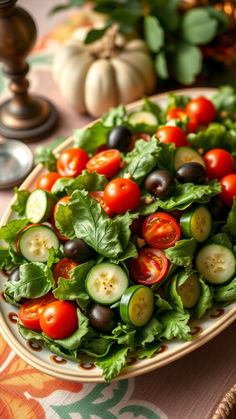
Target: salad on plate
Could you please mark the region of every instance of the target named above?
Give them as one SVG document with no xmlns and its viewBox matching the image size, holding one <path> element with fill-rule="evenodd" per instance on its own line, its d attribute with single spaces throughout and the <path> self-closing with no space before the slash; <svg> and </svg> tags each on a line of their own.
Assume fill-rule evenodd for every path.
<svg viewBox="0 0 236 419">
<path fill-rule="evenodd" d="M 236 94 L 231 86 L 223 86 L 212 98 L 198 97 L 191 99 L 186 96 L 170 93 L 165 110 L 146 97 L 140 110 L 129 113 L 123 105 L 113 108 L 89 128 L 74 130 L 74 146 L 57 155 L 51 147 L 38 147 L 35 161 L 44 163 L 49 171 L 37 179 L 34 191 L 16 189 L 17 201 L 12 207 L 14 217 L 0 228 L 0 268 L 8 275 L 4 293 L 6 301 L 18 307 L 18 331 L 24 339 L 41 342 L 53 353 L 78 361 L 85 356 L 93 357 L 96 367 L 102 368 L 104 379 L 108 381 L 115 377 L 126 367 L 128 357 L 133 354 L 139 359 L 153 356 L 165 341 L 174 339 L 191 340 L 190 319 L 203 317 L 210 308 L 226 306 L 236 299 L 236 175 L 235 167 L 236 149 Z"/>
</svg>

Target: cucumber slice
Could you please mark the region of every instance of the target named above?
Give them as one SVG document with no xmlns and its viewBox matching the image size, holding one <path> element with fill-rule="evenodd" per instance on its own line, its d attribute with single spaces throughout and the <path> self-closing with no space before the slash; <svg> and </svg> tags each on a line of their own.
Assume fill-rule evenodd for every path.
<svg viewBox="0 0 236 419">
<path fill-rule="evenodd" d="M 176 290 L 182 301 L 184 308 L 191 308 L 195 306 L 201 294 L 201 285 L 199 279 L 199 277 L 197 273 L 192 273 L 182 284 L 181 281 L 181 275 L 178 275 L 177 283 L 177 287 Z"/>
<path fill-rule="evenodd" d="M 158 125 L 158 120 L 156 116 L 152 113 L 147 111 L 137 111 L 139 112 L 134 112 L 129 115 L 128 120 L 129 121 L 131 125 L 145 124 L 150 125 Z"/>
<path fill-rule="evenodd" d="M 49 248 L 53 248 L 58 249 L 60 244 L 57 236 L 53 229 L 45 225 L 33 225 L 23 230 L 19 237 L 18 242 L 18 248 L 20 253 L 24 258 L 30 262 L 45 262 L 48 260 L 49 252 Z"/>
<path fill-rule="evenodd" d="M 181 146 L 183 147 L 178 147 L 176 150 L 174 160 L 174 167 L 176 171 L 180 166 L 181 166 L 186 163 L 192 162 L 196 162 L 203 165 L 205 167 L 206 167 L 204 159 L 201 156 L 198 152 L 190 148 L 191 147 Z"/>
<path fill-rule="evenodd" d="M 120 299 L 123 293 L 128 286 L 128 278 L 126 274 L 121 267 L 115 264 L 111 263 L 101 263 L 92 268 L 89 272 L 86 279 L 85 285 L 87 292 L 92 299 L 96 302 L 105 305 L 114 303 Z"/>
<path fill-rule="evenodd" d="M 196 257 L 196 266 L 199 272 L 203 274 L 203 275 L 207 281 L 213 284 L 222 284 L 228 281 L 232 278 L 235 273 L 236 269 L 236 260 L 234 255 L 232 251 L 227 247 L 222 245 L 216 244 L 210 244 L 203 247 L 198 253 Z"/>
<path fill-rule="evenodd" d="M 26 203 L 26 217 L 33 223 L 37 223 L 42 222 L 49 219 L 53 211 L 53 209 L 56 203 L 56 198 L 49 192 L 42 189 L 35 189 L 29 196 Z"/>
<path fill-rule="evenodd" d="M 154 296 L 152 291 L 149 287 L 142 285 L 136 285 L 130 287 L 126 289 L 121 298 L 120 305 L 120 315 L 123 321 L 127 323 L 136 327 L 140 327 L 145 325 L 149 321 L 152 316 L 154 309 Z"/>
<path fill-rule="evenodd" d="M 180 219 L 180 224 L 181 230 L 184 235 L 188 237 L 194 237 L 198 242 L 202 242 L 206 240 L 209 236 L 211 231 L 212 225 L 212 218 L 210 213 L 205 206 L 199 206 L 187 212 L 183 213 Z"/>
</svg>

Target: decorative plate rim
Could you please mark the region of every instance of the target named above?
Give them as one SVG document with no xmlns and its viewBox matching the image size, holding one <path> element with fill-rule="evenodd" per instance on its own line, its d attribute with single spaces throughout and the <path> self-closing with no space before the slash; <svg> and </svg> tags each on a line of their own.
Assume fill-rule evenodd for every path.
<svg viewBox="0 0 236 419">
<path fill-rule="evenodd" d="M 209 341 L 219 334 L 224 330 L 232 323 L 236 320 L 236 305 L 231 308 L 229 312 L 216 321 L 199 335 L 191 341 L 185 342 L 177 348 L 170 349 L 155 357 L 141 360 L 137 363 L 125 368 L 115 380 L 126 379 L 152 371 L 168 364 L 188 354 Z M 72 370 L 56 366 L 40 359 L 36 356 L 28 351 L 12 333 L 3 315 L 0 310 L 0 330 L 3 337 L 12 349 L 26 362 L 40 371 L 56 378 L 79 382 L 89 382 L 93 383 L 104 382 L 102 375 L 102 371 L 97 369 L 93 371 L 86 372 L 78 369 Z M 190 89 L 179 89 L 172 92 L 176 94 L 184 94 L 191 95 L 196 94 L 207 95 L 215 93 L 218 90 L 214 88 L 192 88 Z M 20 189 L 27 188 L 40 174 L 44 169 L 44 165 L 38 164 L 22 184 Z M 11 213 L 11 205 L 16 202 L 16 197 L 13 197 L 10 202 L 3 216 L 0 225 L 4 225 L 9 218 Z M 63 142 L 60 146 L 56 148 L 56 152 L 61 152 L 72 144 L 73 138 L 72 136 Z M 151 96 L 150 99 L 154 101 L 167 99 L 168 92 Z M 142 103 L 142 99 L 125 106 L 129 109 L 137 107 Z M 94 121 L 83 128 L 86 128 L 94 124 Z"/>
</svg>

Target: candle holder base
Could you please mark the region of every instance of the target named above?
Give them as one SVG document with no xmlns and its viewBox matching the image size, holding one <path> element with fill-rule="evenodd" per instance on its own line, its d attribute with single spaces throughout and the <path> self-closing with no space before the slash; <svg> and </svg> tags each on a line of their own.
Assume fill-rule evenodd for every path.
<svg viewBox="0 0 236 419">
<path fill-rule="evenodd" d="M 56 109 L 54 105 L 48 100 L 40 96 L 33 95 L 31 96 L 35 103 L 40 105 L 39 108 L 39 112 L 35 114 L 35 112 L 30 116 L 26 118 L 15 115 L 11 116 L 8 110 L 11 100 L 6 101 L 0 105 L 0 135 L 1 135 L 7 138 L 12 138 L 20 140 L 26 143 L 39 140 L 44 138 L 52 132 L 56 125 L 58 121 L 58 114 Z"/>
</svg>

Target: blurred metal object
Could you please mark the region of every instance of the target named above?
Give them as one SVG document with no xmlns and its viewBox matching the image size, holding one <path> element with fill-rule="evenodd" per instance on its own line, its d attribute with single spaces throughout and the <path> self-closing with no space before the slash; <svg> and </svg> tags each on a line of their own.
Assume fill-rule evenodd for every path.
<svg viewBox="0 0 236 419">
<path fill-rule="evenodd" d="M 10 87 L 13 97 L 0 105 L 0 134 L 8 138 L 16 138 L 28 142 L 34 141 L 42 138 L 49 134 L 55 126 L 57 121 L 57 111 L 50 101 L 40 96 L 32 96 L 28 94 L 29 83 L 25 77 L 29 69 L 29 67 L 25 60 L 34 45 L 36 37 L 36 27 L 34 22 L 30 15 L 24 9 L 15 6 L 16 0 L 0 0 L 0 59 L 3 63 L 3 69 L 5 76 L 11 80 Z"/>
<path fill-rule="evenodd" d="M 0 189 L 5 189 L 21 184 L 24 179 L 29 173 L 32 170 L 34 162 L 33 154 L 27 145 L 19 141 L 15 140 L 7 141 L 4 142 L 0 142 Z"/>
</svg>

